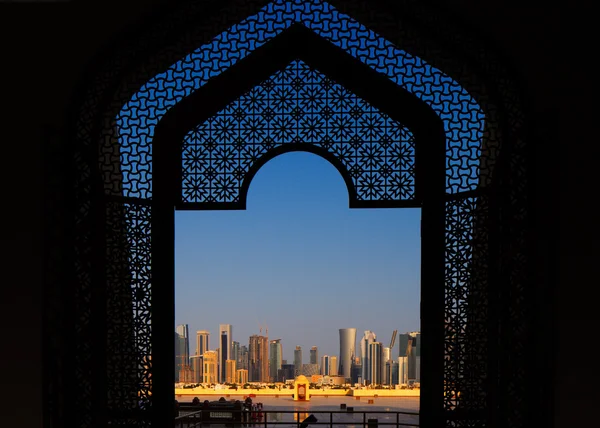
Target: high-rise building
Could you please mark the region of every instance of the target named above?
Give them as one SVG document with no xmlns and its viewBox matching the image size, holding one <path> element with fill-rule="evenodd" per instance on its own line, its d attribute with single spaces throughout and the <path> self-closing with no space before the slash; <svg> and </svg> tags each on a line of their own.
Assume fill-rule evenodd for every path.
<svg viewBox="0 0 600 428">
<path fill-rule="evenodd" d="M 391 347 L 383 347 L 383 359 L 382 357 L 383 372 L 382 383 L 386 385 L 391 384 Z"/>
<path fill-rule="evenodd" d="M 203 376 L 202 378 L 203 370 L 203 355 L 195 355 L 190 357 L 190 366 L 192 370 L 193 374 L 193 383 L 199 383 L 203 382 Z"/>
<path fill-rule="evenodd" d="M 231 359 L 227 359 L 225 363 L 226 370 L 225 371 L 225 383 L 235 383 L 236 381 L 236 361 Z"/>
<path fill-rule="evenodd" d="M 176 359 L 176 375 L 175 379 L 179 381 L 179 374 L 183 372 L 190 363 L 189 359 L 190 355 L 189 340 L 189 328 L 187 324 L 183 324 L 176 327 L 176 353 L 175 351 Z"/>
<path fill-rule="evenodd" d="M 329 372 L 329 376 L 337 376 L 339 372 L 338 367 L 338 360 L 337 356 L 330 356 Z"/>
<path fill-rule="evenodd" d="M 321 368 L 320 372 L 323 376 L 327 376 L 331 373 L 329 373 L 330 363 L 330 357 L 327 355 L 325 355 L 321 357 Z"/>
<path fill-rule="evenodd" d="M 398 341 L 399 351 L 399 357 L 403 357 L 407 355 L 407 351 L 411 337 L 409 334 L 399 334 L 397 337 Z"/>
<path fill-rule="evenodd" d="M 281 368 L 282 364 L 282 348 L 281 339 L 270 340 L 269 358 L 269 362 L 270 382 L 278 382 L 278 372 Z"/>
<path fill-rule="evenodd" d="M 195 356 L 202 356 L 206 351 L 210 350 L 209 345 L 209 340 L 210 332 L 205 330 L 201 330 L 196 332 L 196 349 Z"/>
<path fill-rule="evenodd" d="M 362 366 L 361 370 L 362 382 L 364 384 L 369 384 L 371 379 L 370 378 L 369 354 L 368 350 L 370 344 L 376 341 L 376 333 L 369 331 L 365 331 L 363 337 L 360 342 L 361 358 L 361 362 Z"/>
<path fill-rule="evenodd" d="M 374 342 L 369 345 L 369 356 L 370 374 L 371 384 L 376 385 L 382 384 L 383 380 L 383 373 L 384 369 L 383 362 L 383 347 L 381 342 Z"/>
<path fill-rule="evenodd" d="M 236 361 L 236 365 L 239 370 L 240 366 L 240 351 L 241 351 L 240 347 L 240 343 L 236 341 L 232 341 L 232 352 L 231 359 L 235 360 Z"/>
<path fill-rule="evenodd" d="M 182 354 L 184 354 L 184 360 L 182 361 L 184 365 L 189 365 L 190 348 L 189 347 L 189 327 L 187 324 L 183 324 L 176 327 L 176 331 L 182 339 L 184 337 L 183 345 Z"/>
<path fill-rule="evenodd" d="M 351 379 L 352 369 L 352 363 L 355 356 L 356 334 L 356 328 L 346 328 L 344 329 L 339 329 L 340 341 L 340 352 L 339 369 L 338 374 L 347 379 Z"/>
<path fill-rule="evenodd" d="M 241 369 L 249 370 L 249 351 L 247 346 L 243 345 L 241 345 L 238 357 L 238 367 Z"/>
<path fill-rule="evenodd" d="M 409 384 L 408 383 L 408 357 L 404 356 L 400 356 L 399 358 L 398 356 L 398 384 L 403 385 Z"/>
<path fill-rule="evenodd" d="M 218 374 L 217 367 L 218 363 L 216 351 L 206 351 L 203 356 L 203 383 L 208 384 L 213 384 L 217 383 L 217 376 Z"/>
<path fill-rule="evenodd" d="M 294 376 L 296 377 L 302 374 L 302 351 L 301 346 L 296 346 L 295 350 L 294 351 Z"/>
<path fill-rule="evenodd" d="M 319 364 L 318 355 L 318 350 L 317 346 L 313 346 L 310 350 L 310 364 Z"/>
<path fill-rule="evenodd" d="M 268 365 L 269 367 L 268 350 L 268 339 L 266 336 L 252 335 L 249 339 L 249 356 L 248 360 L 249 370 L 248 368 L 250 382 L 268 382 L 269 376 Z"/>
<path fill-rule="evenodd" d="M 224 383 L 226 380 L 226 361 L 231 359 L 232 349 L 232 325 L 228 324 L 220 324 L 219 327 L 219 344 L 220 348 L 219 363 L 219 368 L 220 372 L 219 377 L 219 382 Z"/>
<path fill-rule="evenodd" d="M 421 347 L 421 343 L 420 332 L 411 332 L 410 335 L 413 339 L 413 344 L 412 361 L 414 369 L 413 373 L 415 381 L 420 382 L 420 369 Z"/>
</svg>

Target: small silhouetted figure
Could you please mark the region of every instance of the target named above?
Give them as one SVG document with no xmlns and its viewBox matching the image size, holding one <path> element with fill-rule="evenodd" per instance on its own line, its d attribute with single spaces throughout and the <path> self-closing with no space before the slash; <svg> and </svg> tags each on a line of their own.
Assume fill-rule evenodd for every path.
<svg viewBox="0 0 600 428">
<path fill-rule="evenodd" d="M 244 402 L 242 408 L 242 422 L 243 422 L 245 426 L 249 423 L 251 418 L 252 404 L 252 399 L 249 397 L 247 397 Z"/>
<path fill-rule="evenodd" d="M 192 401 L 192 403 L 195 407 L 196 406 L 200 405 L 200 401 L 198 397 L 194 397 Z"/>
<path fill-rule="evenodd" d="M 175 417 L 178 417 L 179 416 L 180 408 L 179 403 L 176 399 L 174 403 L 175 407 Z"/>
</svg>

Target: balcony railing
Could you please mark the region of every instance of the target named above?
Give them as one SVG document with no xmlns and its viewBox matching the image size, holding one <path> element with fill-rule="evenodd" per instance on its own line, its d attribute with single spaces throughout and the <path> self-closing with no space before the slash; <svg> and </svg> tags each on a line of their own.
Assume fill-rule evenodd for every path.
<svg viewBox="0 0 600 428">
<path fill-rule="evenodd" d="M 419 413 L 415 412 L 395 411 L 354 411 L 352 407 L 348 407 L 344 410 L 329 411 L 323 410 L 308 411 L 286 410 L 264 410 L 254 411 L 233 409 L 225 411 L 205 410 L 196 410 L 199 406 L 180 406 L 180 415 L 175 420 L 175 428 L 192 428 L 208 426 L 255 427 L 294 427 L 301 428 L 317 426 L 340 427 L 419 427 L 418 419 Z"/>
</svg>

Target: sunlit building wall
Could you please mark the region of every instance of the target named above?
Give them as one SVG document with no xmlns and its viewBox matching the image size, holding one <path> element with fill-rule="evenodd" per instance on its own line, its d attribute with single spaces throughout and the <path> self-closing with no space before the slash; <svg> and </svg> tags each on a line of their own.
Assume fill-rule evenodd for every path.
<svg viewBox="0 0 600 428">
<path fill-rule="evenodd" d="M 404 356 L 400 356 L 399 358 L 398 356 L 398 384 L 404 385 L 408 384 L 408 357 Z"/>
<path fill-rule="evenodd" d="M 356 328 L 346 328 L 344 329 L 339 329 L 340 343 L 339 375 L 343 376 L 348 379 L 350 379 L 352 374 L 352 362 L 356 354 L 355 350 L 356 340 Z"/>
<path fill-rule="evenodd" d="M 236 371 L 236 383 L 241 384 L 242 386 L 247 383 L 248 383 L 248 370 L 244 369 L 239 369 L 237 370 Z"/>
<path fill-rule="evenodd" d="M 383 384 L 388 385 L 391 383 L 391 351 L 390 347 L 383 347 L 383 362 L 382 362 L 384 367 L 382 380 Z"/>
<path fill-rule="evenodd" d="M 193 383 L 203 383 L 203 355 L 195 355 L 190 357 L 190 366 L 192 370 L 193 374 Z"/>
<path fill-rule="evenodd" d="M 231 359 L 227 359 L 225 363 L 226 367 L 225 374 L 225 382 L 228 383 L 235 383 L 236 379 L 236 361 Z"/>
<path fill-rule="evenodd" d="M 214 351 L 206 351 L 203 356 L 203 378 L 202 383 L 209 384 L 217 384 L 218 374 L 217 368 L 218 366 L 217 353 Z"/>
<path fill-rule="evenodd" d="M 332 376 L 338 376 L 338 360 L 337 356 L 330 356 L 329 361 L 330 359 L 329 368 L 329 375 Z"/>
</svg>

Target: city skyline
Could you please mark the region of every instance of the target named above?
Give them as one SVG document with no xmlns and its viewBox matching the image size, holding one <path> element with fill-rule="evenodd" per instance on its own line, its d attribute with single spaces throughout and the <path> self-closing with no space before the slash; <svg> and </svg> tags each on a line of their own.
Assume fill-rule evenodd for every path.
<svg viewBox="0 0 600 428">
<path fill-rule="evenodd" d="M 250 185 L 246 211 L 176 211 L 176 324 L 189 324 L 192 338 L 200 330 L 210 331 L 210 349 L 216 349 L 218 326 L 226 322 L 234 327 L 232 340 L 247 344 L 248 337 L 269 331 L 269 338 L 282 338 L 283 359 L 291 361 L 296 344 L 305 349 L 306 359 L 311 346 L 318 346 L 320 355 L 339 355 L 339 328 L 357 328 L 357 340 L 367 330 L 374 331 L 386 347 L 394 330 L 407 331 L 420 330 L 420 209 L 349 209 L 347 188 L 337 170 L 324 159 L 310 153 L 289 153 L 271 160 L 260 169 Z"/>
</svg>

